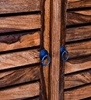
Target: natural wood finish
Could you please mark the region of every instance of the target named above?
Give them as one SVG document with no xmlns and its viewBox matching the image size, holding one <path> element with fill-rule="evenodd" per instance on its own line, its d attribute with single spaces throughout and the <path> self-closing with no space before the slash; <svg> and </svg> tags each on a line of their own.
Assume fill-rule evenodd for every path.
<svg viewBox="0 0 91 100">
<path fill-rule="evenodd" d="M 37 80 L 39 79 L 40 69 L 40 67 L 39 66 L 35 66 L 31 67 L 32 66 L 28 67 L 30 66 L 23 68 L 19 69 L 15 69 L 2 72 L 0 72 L 0 88 L 3 87 L 9 86 L 22 83 L 28 82 L 32 81 Z"/>
<path fill-rule="evenodd" d="M 12 50 L 16 49 L 29 47 L 38 46 L 40 45 L 40 33 L 39 32 L 29 33 L 30 32 L 27 33 L 13 34 L 10 35 L 0 36 L 0 52 L 3 51 Z"/>
<path fill-rule="evenodd" d="M 0 31 L 1 33 L 6 32 L 18 31 L 22 30 L 26 30 L 40 28 L 41 26 L 41 20 L 40 22 L 41 18 L 40 14 L 35 14 L 37 15 L 24 15 L 18 16 L 4 17 L 0 17 Z"/>
<path fill-rule="evenodd" d="M 91 38 L 91 26 L 84 26 L 80 27 L 70 28 L 66 29 L 66 42 L 77 41 L 78 40 L 87 39 Z"/>
<path fill-rule="evenodd" d="M 0 99 L 3 100 L 9 100 L 14 99 L 12 100 L 22 98 L 33 97 L 39 95 L 39 82 L 36 83 L 30 84 L 28 84 L 19 86 L 6 89 L 2 90 L 0 90 Z"/>
<path fill-rule="evenodd" d="M 11 13 L 24 12 L 38 11 L 40 11 L 40 4 L 41 0 L 0 0 L 0 14 Z"/>
<path fill-rule="evenodd" d="M 43 35 L 44 43 L 44 47 L 48 52 L 50 56 L 50 34 L 51 36 L 50 31 L 50 7 L 51 3 L 50 5 L 50 0 L 46 0 L 45 3 L 44 11 L 45 9 L 44 14 L 44 22 L 45 20 L 44 26 L 45 26 Z M 43 67 L 44 78 L 46 87 L 47 100 L 49 97 L 47 96 L 51 96 L 49 94 L 49 68 L 51 67 L 47 66 L 45 67 Z"/>
<path fill-rule="evenodd" d="M 65 85 L 64 88 L 66 89 L 78 86 L 84 85 L 88 83 L 91 83 L 91 70 L 83 72 L 76 73 L 78 74 L 73 74 L 65 76 L 64 80 L 66 81 L 64 81 Z"/>
<path fill-rule="evenodd" d="M 59 91 L 60 93 L 59 89 L 59 85 L 60 81 L 59 83 L 60 75 L 60 44 L 59 40 L 60 42 L 61 32 L 61 25 L 60 27 L 61 23 L 61 11 L 62 13 L 61 7 L 63 0 L 52 0 L 51 3 L 51 56 L 52 60 L 51 58 L 50 74 L 50 99 L 48 100 L 59 100 Z"/>
<path fill-rule="evenodd" d="M 91 55 L 91 41 L 87 41 L 83 42 L 73 43 L 66 45 L 66 49 L 68 50 L 70 54 L 70 58 L 72 58 L 82 56 Z"/>
<path fill-rule="evenodd" d="M 65 74 L 66 74 L 79 71 L 91 68 L 91 56 L 85 56 L 87 57 L 83 57 L 81 58 L 79 57 L 75 59 L 69 60 L 69 61 L 65 63 Z"/>
<path fill-rule="evenodd" d="M 91 97 L 91 85 L 87 85 L 87 86 L 80 87 L 72 90 L 65 91 L 64 94 L 64 100 L 80 100 L 86 98 Z"/>
<path fill-rule="evenodd" d="M 68 9 L 78 8 L 91 7 L 91 0 L 68 0 Z"/>
<path fill-rule="evenodd" d="M 0 54 L 0 70 L 5 69 L 12 68 L 25 65 L 37 63 L 40 61 L 39 58 L 39 54 L 38 50 L 26 50 L 28 51 L 23 51 L 10 53 L 4 54 Z"/>
<path fill-rule="evenodd" d="M 76 25 L 81 24 L 90 23 L 91 21 L 91 10 L 84 10 L 82 11 L 71 11 L 67 13 L 67 23 L 68 27 L 70 25 Z"/>
</svg>

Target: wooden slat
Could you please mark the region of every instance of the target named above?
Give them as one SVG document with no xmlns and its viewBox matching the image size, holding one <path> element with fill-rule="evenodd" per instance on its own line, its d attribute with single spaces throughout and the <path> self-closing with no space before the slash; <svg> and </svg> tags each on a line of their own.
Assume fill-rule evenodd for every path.
<svg viewBox="0 0 91 100">
<path fill-rule="evenodd" d="M 74 72 L 80 71 L 91 68 L 91 56 L 87 56 L 89 57 L 83 57 L 81 58 L 79 57 L 75 59 L 69 60 L 69 61 L 65 63 L 65 74 L 66 74 Z"/>
<path fill-rule="evenodd" d="M 83 24 L 91 22 L 91 10 L 84 10 L 82 11 L 71 11 L 67 13 L 67 24 L 68 26 L 71 25 Z"/>
<path fill-rule="evenodd" d="M 28 51 L 23 51 L 10 53 L 4 54 L 0 54 L 0 70 L 5 69 L 12 68 L 25 65 L 37 63 L 40 61 L 39 58 L 39 54 L 38 50 L 26 50 Z"/>
<path fill-rule="evenodd" d="M 91 38 L 91 26 L 84 26 L 80 27 L 70 28 L 66 29 L 66 42 L 77 41 L 78 40 L 87 39 Z"/>
<path fill-rule="evenodd" d="M 66 46 L 67 51 L 68 50 L 70 54 L 70 58 L 72 58 L 82 56 L 91 55 L 91 41 L 84 41 L 86 42 L 81 42 L 68 44 Z"/>
<path fill-rule="evenodd" d="M 37 80 L 39 79 L 40 69 L 40 67 L 38 66 L 35 66 L 31 67 L 27 67 L 29 68 L 25 67 L 27 68 L 15 69 L 11 70 L 2 72 L 0 72 L 0 88 L 3 87 L 9 86 L 22 83 L 28 82 L 32 81 Z"/>
<path fill-rule="evenodd" d="M 89 86 L 85 86 L 71 90 L 67 91 L 64 92 L 64 100 L 80 100 L 86 98 L 91 97 L 91 85 L 87 85 Z"/>
<path fill-rule="evenodd" d="M 35 14 L 37 15 L 25 15 L 19 16 L 5 17 L 0 17 L 0 33 L 7 32 L 17 31 L 22 30 L 26 30 L 40 28 L 41 26 L 41 20 L 40 22 L 41 18 L 40 14 Z"/>
<path fill-rule="evenodd" d="M 81 8 L 87 7 L 91 7 L 91 0 L 68 0 L 68 9 Z"/>
<path fill-rule="evenodd" d="M 23 12 L 38 11 L 40 10 L 40 4 L 41 0 L 0 0 L 0 14 L 8 13 L 12 13 Z"/>
<path fill-rule="evenodd" d="M 14 34 L 8 35 L 0 36 L 0 52 L 3 51 L 12 50 L 22 48 L 28 47 L 39 46 L 40 44 L 40 33 L 38 32 L 31 33 L 27 32 L 28 33 L 24 33 Z"/>
<path fill-rule="evenodd" d="M 65 76 L 64 79 L 64 85 L 65 83 L 64 88 L 66 89 L 78 86 L 88 84 L 86 83 L 91 83 L 91 70 L 83 72 L 76 73 L 78 74 L 73 74 Z"/>
<path fill-rule="evenodd" d="M 13 99 L 11 100 L 22 98 L 33 97 L 39 95 L 39 82 L 36 83 L 30 84 L 28 84 L 19 86 L 6 89 L 2 90 L 0 90 L 0 99 L 3 100 L 9 100 Z"/>
</svg>

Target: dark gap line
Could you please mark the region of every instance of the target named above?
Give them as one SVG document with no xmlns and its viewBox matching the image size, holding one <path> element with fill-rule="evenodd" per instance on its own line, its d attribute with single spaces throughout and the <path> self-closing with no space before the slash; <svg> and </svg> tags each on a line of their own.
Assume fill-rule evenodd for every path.
<svg viewBox="0 0 91 100">
<path fill-rule="evenodd" d="M 0 36 L 9 35 L 15 34 L 26 33 L 31 32 L 31 33 L 35 32 L 40 31 L 40 28 L 36 28 L 38 29 L 25 30 L 18 31 L 6 32 L 2 32 L 1 31 Z"/>
<path fill-rule="evenodd" d="M 33 100 L 34 98 L 34 100 L 40 97 L 39 96 L 38 94 L 37 96 L 25 98 L 21 99 L 23 98 L 17 98 L 20 100 Z"/>
<path fill-rule="evenodd" d="M 87 10 L 91 10 L 91 7 L 82 7 L 80 8 L 75 8 L 67 9 L 67 12 L 72 11 L 80 11 Z"/>
<path fill-rule="evenodd" d="M 82 99 L 79 100 L 91 100 L 91 95 L 90 97 Z"/>
<path fill-rule="evenodd" d="M 85 23 L 72 25 L 66 26 L 66 28 L 73 28 L 78 27 L 87 26 L 91 25 L 91 22 L 87 23 Z"/>
<path fill-rule="evenodd" d="M 87 69 L 84 69 L 79 71 L 68 73 L 64 75 L 66 77 L 67 76 L 79 74 L 89 71 L 91 71 L 91 68 Z"/>
<path fill-rule="evenodd" d="M 40 63 L 33 63 L 35 64 L 31 64 L 20 66 L 19 66 L 12 68 L 4 69 L 0 70 L 1 73 L 9 71 L 17 70 L 21 69 L 30 68 L 38 66 L 40 67 Z"/>
<path fill-rule="evenodd" d="M 22 83 L 9 86 L 1 87 L 0 86 L 0 91 L 3 90 L 7 90 L 8 89 L 17 87 L 25 85 L 31 84 L 39 82 L 39 78 L 38 80 L 35 80 L 27 82 Z"/>
<path fill-rule="evenodd" d="M 86 38 L 88 39 L 84 39 L 72 41 L 66 42 L 66 44 L 65 45 L 78 43 L 84 42 L 88 42 L 91 41 L 91 38 Z"/>
<path fill-rule="evenodd" d="M 0 17 L 7 17 L 16 16 L 20 16 L 23 15 L 21 16 L 26 15 L 30 15 L 34 14 L 32 15 L 37 14 L 41 14 L 41 11 L 34 11 L 30 12 L 22 12 L 14 13 L 10 13 L 0 14 Z"/>
<path fill-rule="evenodd" d="M 40 48 L 40 44 L 39 46 L 35 46 L 31 47 L 21 48 L 12 50 L 4 51 L 0 51 L 0 55 L 11 53 L 22 52 L 22 51 L 33 50 L 37 50 L 35 49 L 39 50 Z"/>
<path fill-rule="evenodd" d="M 64 93 L 66 91 L 73 91 L 73 90 L 81 88 L 85 86 L 91 85 L 91 83 L 87 83 L 87 84 L 82 85 L 70 88 L 66 89 L 64 89 Z"/>
</svg>

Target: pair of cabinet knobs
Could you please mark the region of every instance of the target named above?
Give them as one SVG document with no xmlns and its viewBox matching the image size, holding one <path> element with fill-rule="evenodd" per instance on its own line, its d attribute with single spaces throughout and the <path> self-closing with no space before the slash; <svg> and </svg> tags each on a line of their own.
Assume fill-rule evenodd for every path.
<svg viewBox="0 0 91 100">
<path fill-rule="evenodd" d="M 48 50 L 43 49 L 42 51 L 41 49 L 39 56 L 41 60 L 42 65 L 44 66 L 48 66 L 50 63 L 51 59 L 47 51 Z M 69 53 L 65 48 L 64 46 L 61 46 L 60 49 L 61 58 L 63 62 L 66 62 L 69 58 Z M 45 59 L 47 59 L 47 63 L 44 63 Z"/>
</svg>

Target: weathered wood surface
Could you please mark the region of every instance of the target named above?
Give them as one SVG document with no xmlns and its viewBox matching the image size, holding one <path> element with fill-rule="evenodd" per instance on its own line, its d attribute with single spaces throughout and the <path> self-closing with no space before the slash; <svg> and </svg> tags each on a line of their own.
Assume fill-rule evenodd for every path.
<svg viewBox="0 0 91 100">
<path fill-rule="evenodd" d="M 41 18 L 40 14 L 32 15 L 34 14 L 30 15 L 24 15 L 18 16 L 4 17 L 0 17 L 0 33 L 9 32 L 15 31 L 26 30 L 40 28 L 41 26 L 41 20 L 40 22 Z"/>
<path fill-rule="evenodd" d="M 66 74 L 74 72 L 81 71 L 86 69 L 90 69 L 91 67 L 91 56 L 87 56 L 85 57 L 79 58 L 81 57 L 79 57 L 75 59 L 69 60 L 69 61 L 65 63 L 65 74 Z"/>
<path fill-rule="evenodd" d="M 40 32 L 32 32 L 34 33 L 24 32 L 26 33 L 12 34 L 8 35 L 0 36 L 0 52 L 3 51 L 12 50 L 16 49 L 29 47 L 38 46 L 40 45 Z"/>
<path fill-rule="evenodd" d="M 12 100 L 16 99 L 23 98 L 33 97 L 39 95 L 39 82 L 35 82 L 37 83 L 27 84 L 19 86 L 6 89 L 2 90 L 0 90 L 0 99 L 3 100 L 11 100 L 12 98 Z"/>
<path fill-rule="evenodd" d="M 15 69 L 2 72 L 0 72 L 0 88 L 13 85 L 23 83 L 32 81 L 37 80 L 39 79 L 40 69 L 40 68 L 41 67 L 37 66 L 30 67 L 32 66 L 24 68 L 19 69 Z"/>
<path fill-rule="evenodd" d="M 76 25 L 81 24 L 90 23 L 91 21 L 91 10 L 85 10 L 81 11 L 69 11 L 67 14 L 67 26 L 72 25 Z"/>
<path fill-rule="evenodd" d="M 68 7 L 66 8 L 71 9 L 78 8 L 91 7 L 91 0 L 68 0 Z"/>
<path fill-rule="evenodd" d="M 87 85 L 87 86 L 80 87 L 72 90 L 65 91 L 64 94 L 64 100 L 80 100 L 86 98 L 91 97 L 91 85 Z"/>
<path fill-rule="evenodd" d="M 76 73 L 78 74 L 73 74 L 65 76 L 64 79 L 64 87 L 65 89 L 72 88 L 78 86 L 84 85 L 88 83 L 91 83 L 91 70 L 83 72 Z M 74 66 L 73 65 L 73 67 L 74 67 Z"/>
<path fill-rule="evenodd" d="M 70 54 L 70 58 L 72 58 L 82 56 L 91 55 L 91 41 L 83 41 L 85 42 L 81 42 L 68 44 L 66 46 L 67 52 L 68 50 Z"/>
<path fill-rule="evenodd" d="M 28 50 L 24 51 L 16 52 L 4 54 L 0 54 L 0 70 L 5 69 L 12 68 L 16 67 L 30 64 L 39 63 L 40 62 L 39 55 L 39 51 L 37 50 Z"/>
<path fill-rule="evenodd" d="M 12 13 L 23 12 L 27 12 L 36 11 L 40 11 L 40 4 L 41 0 L 0 0 L 0 14 L 8 13 Z"/>
<path fill-rule="evenodd" d="M 84 39 L 88 39 L 91 38 L 91 26 L 82 26 L 82 27 L 68 28 L 66 30 L 66 42 L 70 42 Z"/>
</svg>

